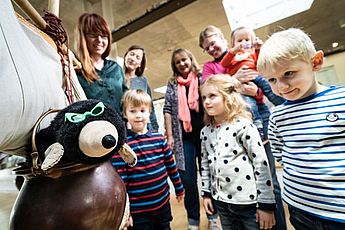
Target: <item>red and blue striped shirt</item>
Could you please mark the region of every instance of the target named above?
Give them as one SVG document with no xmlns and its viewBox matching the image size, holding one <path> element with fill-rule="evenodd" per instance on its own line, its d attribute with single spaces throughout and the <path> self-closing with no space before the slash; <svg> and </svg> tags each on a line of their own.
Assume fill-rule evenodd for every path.
<svg viewBox="0 0 345 230">
<path fill-rule="evenodd" d="M 172 152 L 166 141 L 162 135 L 158 133 L 149 131 L 145 134 L 138 134 L 129 130 L 127 136 L 127 143 L 137 155 L 138 160 L 136 167 L 129 167 L 118 154 L 114 155 L 112 159 L 112 164 L 125 183 L 130 202 L 131 214 L 140 213 L 158 210 L 170 200 L 170 190 L 168 182 L 168 176 L 169 176 L 174 186 L 176 195 L 179 196 L 184 194 L 184 190 L 176 165 Z"/>
</svg>

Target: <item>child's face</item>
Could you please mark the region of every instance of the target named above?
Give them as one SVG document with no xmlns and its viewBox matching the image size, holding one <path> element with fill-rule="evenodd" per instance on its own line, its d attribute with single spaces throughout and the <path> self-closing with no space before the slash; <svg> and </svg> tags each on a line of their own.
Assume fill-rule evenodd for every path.
<svg viewBox="0 0 345 230">
<path fill-rule="evenodd" d="M 206 52 L 214 58 L 219 58 L 227 49 L 227 45 L 225 39 L 220 36 L 221 35 L 215 34 L 204 39 L 203 45 L 202 45 L 205 52 Z"/>
<path fill-rule="evenodd" d="M 179 52 L 181 53 L 176 53 L 174 56 L 174 60 L 175 66 L 178 71 L 182 76 L 183 77 L 187 77 L 190 72 L 191 72 L 192 68 L 192 62 L 188 55 L 184 52 Z"/>
<path fill-rule="evenodd" d="M 246 29 L 240 29 L 234 33 L 234 36 L 232 42 L 232 47 L 235 47 L 241 44 L 242 44 L 245 49 L 251 48 L 253 44 L 253 39 L 255 36 L 250 30 Z"/>
<path fill-rule="evenodd" d="M 322 63 L 323 53 L 321 59 L 315 60 L 315 55 L 312 61 L 308 63 L 301 60 L 283 61 L 279 61 L 278 64 L 280 68 L 276 68 L 276 70 L 265 73 L 265 77 L 269 82 L 274 93 L 286 99 L 291 101 L 305 98 L 317 92 L 318 88 L 318 84 L 316 78 L 316 73 L 321 67 Z"/>
<path fill-rule="evenodd" d="M 132 105 L 127 106 L 125 112 L 125 117 L 126 117 L 128 121 L 131 126 L 131 130 L 134 132 L 138 133 L 142 133 L 142 134 L 147 132 L 147 124 L 149 120 L 150 112 L 148 106 L 144 105 L 138 106 L 136 107 Z"/>
<path fill-rule="evenodd" d="M 201 93 L 202 95 L 203 105 L 207 114 L 210 116 L 213 116 L 216 122 L 218 121 L 219 122 L 223 121 L 226 117 L 225 107 L 224 102 L 224 98 L 223 96 L 215 86 L 211 85 L 205 85 L 202 89 Z"/>
</svg>

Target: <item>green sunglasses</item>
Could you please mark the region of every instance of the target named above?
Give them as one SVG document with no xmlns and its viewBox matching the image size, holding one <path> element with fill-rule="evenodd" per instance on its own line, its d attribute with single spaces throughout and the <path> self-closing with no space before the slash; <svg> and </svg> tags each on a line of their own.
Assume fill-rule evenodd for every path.
<svg viewBox="0 0 345 230">
<path fill-rule="evenodd" d="M 95 105 L 93 109 L 90 111 L 86 111 L 86 112 L 82 114 L 76 113 L 66 113 L 65 116 L 65 121 L 67 121 L 67 120 L 72 123 L 79 123 L 83 121 L 88 117 L 86 116 L 97 116 L 101 115 L 104 111 L 105 106 L 104 105 L 102 102 L 99 102 L 99 103 Z"/>
</svg>

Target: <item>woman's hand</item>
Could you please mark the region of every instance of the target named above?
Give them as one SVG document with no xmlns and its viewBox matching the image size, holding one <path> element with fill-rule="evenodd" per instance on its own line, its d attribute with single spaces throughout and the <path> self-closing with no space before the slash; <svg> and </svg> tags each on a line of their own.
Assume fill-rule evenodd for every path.
<svg viewBox="0 0 345 230">
<path fill-rule="evenodd" d="M 274 211 L 270 211 L 257 209 L 256 216 L 256 221 L 259 225 L 260 229 L 271 229 L 276 223 L 274 213 Z"/>
<path fill-rule="evenodd" d="M 170 147 L 172 151 L 174 148 L 174 139 L 172 135 L 167 135 L 167 143 Z"/>
<path fill-rule="evenodd" d="M 250 69 L 246 66 L 245 65 L 241 67 L 232 77 L 234 77 L 242 83 L 246 83 L 255 79 L 259 74 L 257 71 Z"/>
</svg>

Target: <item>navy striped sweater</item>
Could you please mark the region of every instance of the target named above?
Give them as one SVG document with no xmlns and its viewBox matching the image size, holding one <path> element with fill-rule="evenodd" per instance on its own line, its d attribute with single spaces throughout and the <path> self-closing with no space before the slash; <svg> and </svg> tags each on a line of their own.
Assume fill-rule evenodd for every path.
<svg viewBox="0 0 345 230">
<path fill-rule="evenodd" d="M 136 166 L 132 168 L 127 165 L 118 154 L 114 155 L 112 159 L 112 164 L 115 168 L 125 183 L 130 202 L 130 209 L 132 214 L 141 213 L 158 210 L 160 208 L 168 202 L 170 198 L 170 190 L 168 182 L 168 176 L 169 176 L 175 188 L 176 195 L 179 196 L 184 194 L 184 190 L 176 165 L 172 152 L 163 136 L 158 133 L 149 131 L 145 134 L 138 134 L 128 130 L 127 143 L 137 155 L 138 160 Z"/>
</svg>

